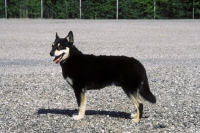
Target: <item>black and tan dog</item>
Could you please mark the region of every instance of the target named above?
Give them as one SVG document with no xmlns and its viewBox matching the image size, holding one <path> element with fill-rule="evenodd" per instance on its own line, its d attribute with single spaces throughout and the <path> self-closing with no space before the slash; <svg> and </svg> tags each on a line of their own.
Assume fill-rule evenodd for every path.
<svg viewBox="0 0 200 133">
<path fill-rule="evenodd" d="M 73 44 L 74 40 L 72 31 L 71 30 L 65 38 L 59 38 L 56 32 L 56 37 L 55 41 L 52 45 L 52 49 L 50 53 L 51 56 L 55 56 L 54 63 L 60 63 L 62 70 L 63 76 L 67 81 L 73 89 L 76 97 L 79 109 L 78 115 L 73 116 L 74 120 L 79 120 L 84 117 L 85 112 L 86 98 L 86 90 L 96 89 L 100 89 L 106 86 L 113 84 L 117 86 L 121 86 L 124 91 L 130 99 L 135 105 L 137 111 L 136 114 L 131 114 L 131 118 L 133 119 L 133 122 L 138 122 L 142 116 L 143 108 L 143 104 L 139 98 L 139 94 L 146 100 L 152 103 L 156 103 L 156 99 L 154 95 L 150 91 L 147 77 L 145 69 L 141 63 L 137 60 L 133 58 L 122 56 L 107 56 L 99 55 L 101 56 L 90 55 L 84 54 L 76 48 Z"/>
</svg>

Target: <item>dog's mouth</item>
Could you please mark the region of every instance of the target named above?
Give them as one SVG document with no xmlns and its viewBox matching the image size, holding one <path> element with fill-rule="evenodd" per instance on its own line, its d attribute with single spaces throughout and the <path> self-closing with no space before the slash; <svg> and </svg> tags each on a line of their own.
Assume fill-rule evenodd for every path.
<svg viewBox="0 0 200 133">
<path fill-rule="evenodd" d="M 64 53 L 60 55 L 55 57 L 56 58 L 52 61 L 56 64 L 61 61 L 61 60 L 65 53 Z"/>
</svg>

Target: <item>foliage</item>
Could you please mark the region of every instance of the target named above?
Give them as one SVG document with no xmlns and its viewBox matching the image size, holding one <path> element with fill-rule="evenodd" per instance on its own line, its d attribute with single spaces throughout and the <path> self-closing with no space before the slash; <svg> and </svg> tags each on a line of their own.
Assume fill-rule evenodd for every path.
<svg viewBox="0 0 200 133">
<path fill-rule="evenodd" d="M 5 5 L 4 1 L 2 1 L 0 0 L 0 18 L 5 17 L 5 6 L 3 5 Z"/>
<path fill-rule="evenodd" d="M 154 19 L 152 18 L 160 19 L 188 19 L 192 18 L 193 14 L 193 7 L 194 9 L 194 15 L 195 19 L 200 18 L 200 0 L 119 0 L 118 7 L 118 19 Z M 7 14 L 8 18 L 41 18 L 41 0 L 0 0 L 0 18 L 5 18 L 5 1 L 7 1 Z M 46 18 L 61 19 L 80 18 L 80 0 L 43 0 L 43 17 Z M 82 0 L 81 14 L 82 12 L 81 18 L 86 19 L 116 19 L 116 0 Z M 154 6 L 154 1 L 156 3 Z M 155 10 L 153 9 L 155 5 Z"/>
<path fill-rule="evenodd" d="M 82 17 L 86 19 L 110 19 L 115 18 L 116 14 L 115 16 L 115 6 L 112 5 L 116 5 L 116 1 L 114 0 L 97 0 L 99 1 L 93 0 L 86 0 L 84 1 L 83 2 L 82 11 L 83 15 Z"/>
<path fill-rule="evenodd" d="M 18 8 L 19 10 L 19 5 L 17 1 L 18 0 L 11 0 L 7 1 L 7 7 L 8 17 L 18 18 L 19 16 L 19 12 Z"/>
</svg>

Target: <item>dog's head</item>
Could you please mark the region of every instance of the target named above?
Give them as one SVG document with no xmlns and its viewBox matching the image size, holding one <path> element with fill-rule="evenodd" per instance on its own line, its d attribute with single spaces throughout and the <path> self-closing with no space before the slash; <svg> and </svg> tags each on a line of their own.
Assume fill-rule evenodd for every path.
<svg viewBox="0 0 200 133">
<path fill-rule="evenodd" d="M 69 57 L 69 53 L 70 49 L 73 45 L 74 40 L 73 37 L 73 33 L 71 30 L 65 38 L 59 38 L 58 34 L 56 32 L 56 38 L 53 44 L 52 45 L 52 49 L 50 53 L 51 56 L 55 56 L 55 59 L 52 61 L 56 64 L 60 62 L 64 61 Z"/>
</svg>

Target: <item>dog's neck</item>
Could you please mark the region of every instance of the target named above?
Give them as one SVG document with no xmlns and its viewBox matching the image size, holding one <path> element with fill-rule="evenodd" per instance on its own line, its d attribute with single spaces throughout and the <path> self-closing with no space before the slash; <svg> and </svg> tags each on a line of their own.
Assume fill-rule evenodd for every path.
<svg viewBox="0 0 200 133">
<path fill-rule="evenodd" d="M 84 54 L 80 51 L 73 45 L 70 49 L 70 55 L 79 55 L 82 54 L 80 55 Z"/>
</svg>

